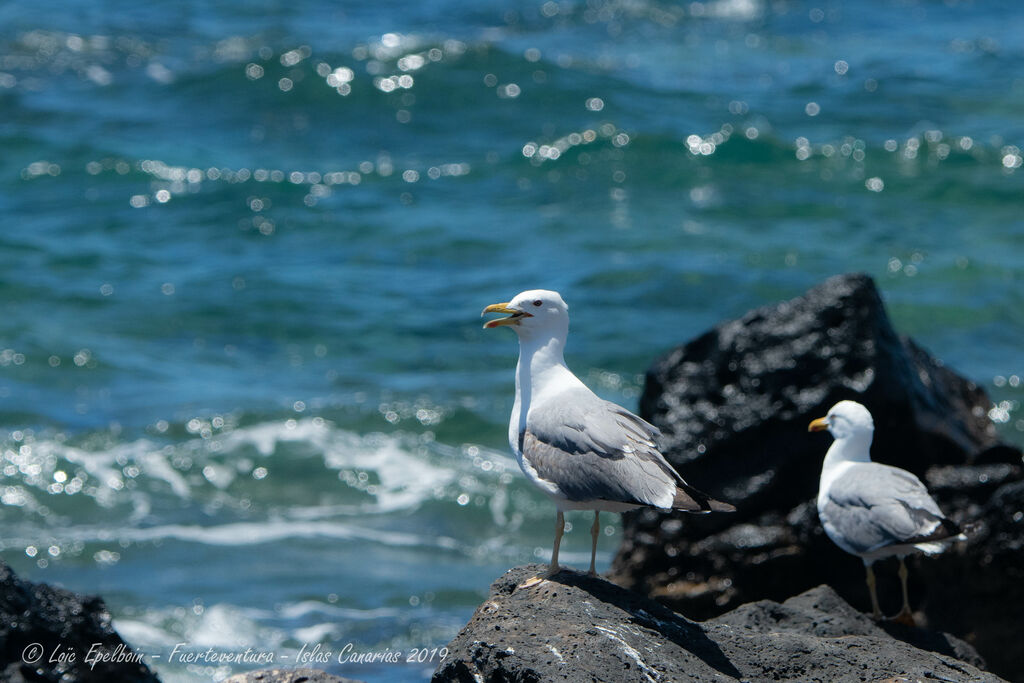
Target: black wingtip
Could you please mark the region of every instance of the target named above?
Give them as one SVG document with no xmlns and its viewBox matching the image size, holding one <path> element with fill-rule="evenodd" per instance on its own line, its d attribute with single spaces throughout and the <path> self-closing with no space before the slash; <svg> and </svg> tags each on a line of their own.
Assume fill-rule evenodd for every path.
<svg viewBox="0 0 1024 683">
<path fill-rule="evenodd" d="M 687 484 L 677 486 L 673 504 L 673 509 L 694 513 L 725 512 L 735 512 L 736 508 L 731 504 L 714 499 Z"/>
<path fill-rule="evenodd" d="M 961 527 L 951 520 L 947 518 L 939 518 L 938 523 L 932 531 L 926 534 L 902 541 L 903 544 L 912 545 L 923 543 L 948 542 L 961 539 L 974 532 L 976 528 L 977 524 L 969 524 Z"/>
<path fill-rule="evenodd" d="M 947 518 L 943 518 L 941 522 L 941 527 L 947 534 L 947 538 L 955 540 L 965 540 L 970 536 L 976 533 L 981 526 L 977 523 L 968 523 L 960 525 Z"/>
</svg>

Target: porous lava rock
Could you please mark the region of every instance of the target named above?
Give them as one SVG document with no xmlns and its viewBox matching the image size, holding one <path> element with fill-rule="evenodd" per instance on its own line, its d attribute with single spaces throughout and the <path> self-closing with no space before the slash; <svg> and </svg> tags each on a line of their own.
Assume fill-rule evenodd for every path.
<svg viewBox="0 0 1024 683">
<path fill-rule="evenodd" d="M 617 583 L 651 596 L 694 619 L 707 619 L 754 600 L 781 601 L 825 582 L 861 611 L 870 609 L 862 562 L 836 548 L 823 534 L 814 505 L 822 459 L 832 439 L 827 433 L 807 434 L 807 425 L 843 398 L 867 405 L 876 422 L 872 459 L 912 471 L 926 483 L 948 517 L 973 528 L 969 541 L 957 544 L 937 559 L 911 559 L 911 601 L 920 623 L 964 637 L 976 646 L 996 673 L 1024 681 L 1024 649 L 1008 646 L 1024 612 L 1022 462 L 1020 450 L 1001 441 L 987 413 L 993 405 L 982 389 L 945 366 L 910 339 L 896 334 L 874 282 L 864 274 L 835 276 L 796 299 L 762 307 L 716 327 L 659 358 L 648 371 L 639 412 L 663 431 L 663 452 L 691 484 L 736 505 L 737 513 L 697 517 L 646 509 L 623 515 L 623 540 L 610 574 Z M 895 560 L 876 564 L 883 611 L 896 612 L 901 602 Z"/>
<path fill-rule="evenodd" d="M 6 683 L 159 683 L 144 661 L 144 656 L 134 650 L 116 633 L 111 624 L 111 616 L 100 597 L 82 595 L 42 583 L 33 583 L 20 578 L 0 559 L 0 679 Z"/>
<path fill-rule="evenodd" d="M 527 587 L 522 584 L 547 568 L 540 564 L 512 569 L 494 583 L 488 597 L 448 647 L 448 654 L 433 675 L 433 683 L 517 683 L 614 681 L 621 683 L 660 681 L 829 681 L 933 680 L 980 683 L 1002 680 L 983 670 L 983 662 L 969 645 L 944 634 L 904 627 L 883 628 L 845 602 L 828 586 L 816 587 L 781 604 L 769 600 L 747 605 L 704 623 L 692 621 L 654 601 L 605 580 L 566 570 L 539 584 Z"/>
</svg>

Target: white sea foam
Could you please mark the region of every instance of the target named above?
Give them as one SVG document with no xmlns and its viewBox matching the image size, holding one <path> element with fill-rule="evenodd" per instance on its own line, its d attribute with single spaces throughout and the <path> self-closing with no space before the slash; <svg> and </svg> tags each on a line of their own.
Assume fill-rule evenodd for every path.
<svg viewBox="0 0 1024 683">
<path fill-rule="evenodd" d="M 272 421 L 233 430 L 224 435 L 220 439 L 225 451 L 244 445 L 251 445 L 264 457 L 272 456 L 281 442 L 306 442 L 316 445 L 325 443 L 331 431 L 330 423 L 321 419 L 312 418 L 300 420 Z"/>
<path fill-rule="evenodd" d="M 283 443 L 303 442 L 312 452 L 320 454 L 326 467 L 339 473 L 339 479 L 352 470 L 375 474 L 380 483 L 353 482 L 373 495 L 375 501 L 373 508 L 375 512 L 386 513 L 414 507 L 433 497 L 435 492 L 451 484 L 458 474 L 455 468 L 437 462 L 422 444 L 417 444 L 413 438 L 396 435 L 373 434 L 363 435 L 334 427 L 330 422 L 317 418 L 265 423 L 235 430 L 224 436 L 220 451 L 231 452 L 249 444 L 261 455 L 268 458 L 275 454 Z"/>
<path fill-rule="evenodd" d="M 536 518 L 533 492 L 512 469 L 515 462 L 503 454 L 473 445 L 453 446 L 413 433 L 359 434 L 317 417 L 271 421 L 219 430 L 192 430 L 189 436 L 168 444 L 149 437 L 117 443 L 117 435 L 94 435 L 74 444 L 40 435 L 15 447 L 4 445 L 0 484 L 4 504 L 20 505 L 24 519 L 17 535 L 0 538 L 0 547 L 37 552 L 40 547 L 55 547 L 62 558 L 88 553 L 112 565 L 121 561 L 130 545 L 169 542 L 230 548 L 288 546 L 303 540 L 355 541 L 364 546 L 452 552 L 487 559 L 478 553 L 482 540 L 520 529 L 526 520 Z M 408 513 L 431 501 L 443 504 L 430 513 L 457 516 L 486 514 L 495 528 L 464 539 L 430 530 L 448 528 L 443 524 L 420 524 Z"/>
<path fill-rule="evenodd" d="M 371 609 L 357 609 L 315 601 L 307 600 L 282 606 L 278 609 L 278 613 L 282 618 L 298 620 L 311 615 L 321 615 L 345 621 L 362 621 L 380 619 L 396 618 L 402 614 L 402 610 L 392 607 L 383 607 Z"/>
<path fill-rule="evenodd" d="M 79 527 L 68 530 L 67 537 L 80 542 L 160 542 L 172 540 L 215 546 L 250 546 L 277 543 L 284 540 L 303 539 L 360 540 L 395 547 L 429 547 L 448 550 L 459 550 L 461 543 L 447 536 L 431 536 L 365 527 L 337 521 L 307 521 L 269 520 L 256 522 L 240 522 L 208 526 L 172 524 L 138 528 L 129 527 L 116 529 Z M 19 539 L 12 539 L 15 544 Z"/>
<path fill-rule="evenodd" d="M 242 610 L 230 605 L 216 604 L 205 608 L 198 623 L 190 632 L 188 641 L 191 648 L 216 648 L 227 649 L 259 645 L 267 641 L 266 627 L 259 624 Z M 273 640 L 281 641 L 280 636 Z"/>
<path fill-rule="evenodd" d="M 288 476 L 295 477 L 295 461 L 307 463 L 311 481 L 322 491 L 324 473 L 337 480 L 339 495 L 349 488 L 362 492 L 357 504 L 334 502 L 319 495 L 316 505 L 308 505 L 308 498 L 298 501 L 280 500 L 278 489 L 271 492 L 272 504 L 296 509 L 298 517 L 322 518 L 325 509 L 337 514 L 385 514 L 414 508 L 429 500 L 458 497 L 451 489 L 475 483 L 466 473 L 487 480 L 468 493 L 484 493 L 507 466 L 498 454 L 489 454 L 482 460 L 494 468 L 482 473 L 474 464 L 481 457 L 467 458 L 459 449 L 426 440 L 415 434 L 360 434 L 340 428 L 321 418 L 271 421 L 163 444 L 146 437 L 118 444 L 101 438 L 86 445 L 70 445 L 62 439 L 38 439 L 22 451 L 7 450 L 7 477 L 0 468 L 0 483 L 8 484 L 8 503 L 34 509 L 49 497 L 38 495 L 36 488 L 47 494 L 82 494 L 107 509 L 130 503 L 133 508 L 131 519 L 144 521 L 156 506 L 155 499 L 169 495 L 184 501 L 207 502 L 220 490 L 229 494 L 239 480 L 273 478 L 283 460 Z M 54 488 L 54 476 L 69 477 L 63 485 Z M 500 519 L 503 513 L 495 506 L 495 516 Z"/>
<path fill-rule="evenodd" d="M 225 603 L 219 603 L 196 609 L 177 606 L 151 608 L 136 616 L 115 618 L 113 626 L 132 647 L 138 651 L 161 655 L 152 663 L 157 664 L 162 680 L 166 680 L 162 664 L 176 647 L 191 651 L 202 651 L 210 648 L 219 652 L 238 652 L 251 648 L 258 652 L 268 652 L 280 656 L 294 653 L 298 648 L 297 644 L 330 643 L 351 637 L 349 624 L 355 621 L 381 620 L 387 622 L 402 619 L 403 611 L 392 606 L 361 610 L 309 600 L 283 604 L 275 609 L 257 609 Z"/>
<path fill-rule="evenodd" d="M 181 498 L 189 498 L 190 489 L 186 480 L 171 464 L 163 452 L 147 449 L 140 456 L 138 460 L 143 466 L 147 475 L 156 479 L 166 482 L 174 494 Z"/>
<path fill-rule="evenodd" d="M 122 638 L 136 648 L 147 648 L 163 646 L 169 643 L 175 642 L 176 636 L 168 630 L 148 621 L 143 618 L 134 619 L 130 618 L 118 618 L 113 621 L 114 628 Z"/>
<path fill-rule="evenodd" d="M 294 637 L 298 640 L 304 643 L 316 643 L 328 640 L 328 636 L 334 635 L 340 630 L 336 623 L 320 623 L 306 627 L 295 629 L 294 633 Z"/>
</svg>

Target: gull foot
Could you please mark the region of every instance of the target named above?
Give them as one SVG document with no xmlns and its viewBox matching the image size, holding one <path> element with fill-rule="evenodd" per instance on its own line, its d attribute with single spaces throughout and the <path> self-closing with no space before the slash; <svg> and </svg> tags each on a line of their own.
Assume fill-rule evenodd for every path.
<svg viewBox="0 0 1024 683">
<path fill-rule="evenodd" d="M 916 627 L 917 625 L 912 613 L 910 610 L 901 610 L 899 613 L 892 617 L 885 619 L 888 621 L 911 627 Z"/>
<path fill-rule="evenodd" d="M 557 565 L 550 568 L 542 574 L 531 578 L 525 581 L 516 588 L 530 588 L 540 584 L 550 579 L 561 572 L 563 568 Z"/>
<path fill-rule="evenodd" d="M 565 569 L 559 565 L 554 566 L 550 568 L 542 575 L 544 579 L 549 579 L 553 577 L 561 572 Z"/>
</svg>

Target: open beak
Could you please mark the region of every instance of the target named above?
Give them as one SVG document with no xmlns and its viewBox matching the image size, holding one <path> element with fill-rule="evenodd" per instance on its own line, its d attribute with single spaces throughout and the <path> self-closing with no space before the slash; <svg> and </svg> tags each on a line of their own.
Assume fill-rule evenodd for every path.
<svg viewBox="0 0 1024 683">
<path fill-rule="evenodd" d="M 813 420 L 808 427 L 808 432 L 812 432 L 825 431 L 829 428 L 827 417 L 824 417 Z"/>
<path fill-rule="evenodd" d="M 520 319 L 526 317 L 531 317 L 531 314 L 525 312 L 511 307 L 509 302 L 495 304 L 489 305 L 482 311 L 481 316 L 491 313 L 500 313 L 509 314 L 508 317 L 495 319 L 486 322 L 483 326 L 486 329 L 510 325 L 517 325 Z"/>
</svg>

